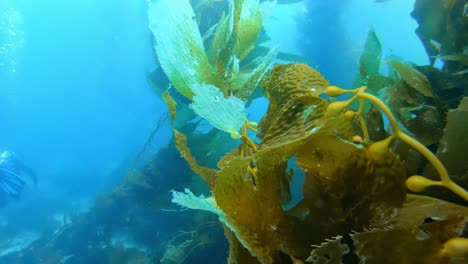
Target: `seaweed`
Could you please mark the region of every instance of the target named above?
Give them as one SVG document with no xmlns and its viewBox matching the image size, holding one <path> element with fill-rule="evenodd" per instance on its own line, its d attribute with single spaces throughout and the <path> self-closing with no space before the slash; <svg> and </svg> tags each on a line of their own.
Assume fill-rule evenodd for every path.
<svg viewBox="0 0 468 264">
<path fill-rule="evenodd" d="M 370 260 L 381 255 L 377 253 L 394 244 L 391 249 L 400 252 L 399 245 L 418 248 L 426 247 L 443 259 L 460 256 L 448 249 L 439 254 L 440 248 L 452 247 L 451 243 L 465 245 L 465 240 L 458 240 L 459 233 L 448 235 L 449 229 L 439 232 L 450 238 L 443 241 L 432 239 L 422 241 L 419 237 L 424 231 L 412 229 L 415 224 L 409 224 L 408 219 L 402 218 L 398 211 L 419 210 L 405 205 L 407 188 L 413 191 L 421 191 L 429 185 L 441 185 L 455 192 L 466 200 L 468 194 L 452 181 L 440 161 L 421 144 L 401 131 L 389 109 L 376 97 L 365 93 L 365 86 L 351 91 L 329 85 L 320 73 L 303 64 L 275 65 L 269 76 L 262 83 L 270 101 L 269 109 L 258 126 L 261 143 L 252 145 L 244 142 L 219 161 L 214 183 L 209 185 L 214 197 L 187 201 L 177 199 L 180 204 L 195 208 L 203 208 L 193 204 L 204 203 L 205 199 L 216 202 L 209 211 L 216 212 L 229 231 L 226 231 L 231 250 L 228 262 L 233 263 L 245 258 L 245 250 L 238 250 L 241 245 L 258 261 L 250 259 L 248 263 L 283 263 L 285 256 L 292 263 L 300 263 L 308 258 L 311 262 L 325 259 L 337 261 L 351 249 L 358 258 Z M 377 142 L 371 142 L 369 138 L 356 138 L 355 129 L 351 123 L 354 118 L 365 115 L 361 106 L 359 111 L 346 110 L 355 99 L 362 105 L 365 99 L 379 107 L 391 121 L 393 134 Z M 408 144 L 424 155 L 435 166 L 441 177 L 441 181 L 432 181 L 417 175 L 406 178 L 403 163 L 390 150 L 389 145 L 392 140 L 397 138 Z M 287 164 L 292 157 L 306 176 L 303 188 L 304 199 L 287 211 L 282 207 L 283 201 L 281 193 L 289 193 L 281 183 L 290 181 Z M 330 241 L 326 243 L 332 253 L 309 252 L 308 246 L 312 244 L 318 245 L 336 235 L 351 236 L 355 248 L 348 245 L 335 245 Z M 349 100 L 328 102 L 320 97 L 324 93 L 333 98 L 345 93 L 354 94 Z M 459 216 L 465 215 L 466 207 L 456 206 L 455 213 Z M 422 262 L 426 257 L 420 252 L 411 257 Z M 389 243 L 381 244 L 374 242 L 388 236 Z M 408 256 L 395 254 L 395 260 Z M 446 219 L 451 221 L 453 214 Z"/>
</svg>

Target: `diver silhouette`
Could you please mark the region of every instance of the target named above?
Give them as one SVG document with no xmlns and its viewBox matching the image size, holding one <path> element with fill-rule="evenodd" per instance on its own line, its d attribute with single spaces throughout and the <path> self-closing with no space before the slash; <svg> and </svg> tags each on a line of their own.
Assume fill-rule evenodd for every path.
<svg viewBox="0 0 468 264">
<path fill-rule="evenodd" d="M 15 200 L 19 200 L 22 192 L 26 183 L 26 176 L 31 178 L 35 185 L 37 181 L 35 173 L 31 169 L 31 168 L 25 165 L 18 155 L 12 152 L 6 150 L 0 153 L 0 207 L 6 206 L 11 199 Z"/>
</svg>

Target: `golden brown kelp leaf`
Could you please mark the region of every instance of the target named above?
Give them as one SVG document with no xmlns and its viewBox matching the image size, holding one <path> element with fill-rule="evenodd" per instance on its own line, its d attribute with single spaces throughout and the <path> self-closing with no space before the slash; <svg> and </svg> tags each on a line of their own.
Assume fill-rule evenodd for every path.
<svg viewBox="0 0 468 264">
<path fill-rule="evenodd" d="M 409 200 L 405 204 L 402 215 L 405 220 L 410 220 L 407 222 L 397 222 L 395 226 L 383 229 L 374 229 L 352 234 L 351 237 L 355 246 L 355 252 L 352 252 L 360 259 L 360 263 L 456 263 L 465 263 L 466 259 L 450 258 L 439 253 L 445 243 L 450 239 L 461 235 L 468 218 L 461 216 L 450 216 L 454 213 L 460 213 L 460 210 L 468 210 L 467 208 L 455 205 L 432 198 L 422 196 L 408 195 Z M 342 263 L 342 256 L 348 252 L 348 247 L 340 238 L 333 240 L 328 240 L 312 251 L 310 256 L 306 261 L 312 263 Z M 423 224 L 423 217 L 427 217 L 432 214 L 436 220 L 441 216 L 450 218 L 443 220 Z M 410 211 L 416 213 L 415 218 L 413 218 Z"/>
<path fill-rule="evenodd" d="M 187 145 L 187 138 L 181 133 L 175 129 L 173 130 L 175 139 L 176 147 L 179 151 L 181 155 L 188 163 L 191 169 L 203 179 L 208 186 L 212 189 L 214 185 L 217 171 L 206 167 L 200 166 L 192 155 Z"/>
<path fill-rule="evenodd" d="M 228 16 L 223 13 L 219 21 L 212 41 L 207 53 L 211 64 L 216 66 L 218 73 L 222 73 L 225 65 L 221 62 L 218 62 L 222 59 L 220 57 L 221 55 L 221 47 L 225 47 L 228 43 L 232 32 L 232 23 L 231 17 L 232 13 L 228 13 Z"/>
<path fill-rule="evenodd" d="M 176 104 L 175 100 L 171 97 L 169 93 L 169 89 L 167 89 L 163 94 L 162 99 L 163 97 L 163 99 L 167 105 L 169 109 L 171 118 L 171 123 L 174 119 L 176 114 Z"/>
<path fill-rule="evenodd" d="M 279 161 L 271 156 L 278 156 L 275 152 L 264 153 L 261 157 L 253 156 L 246 158 L 237 157 L 232 159 L 225 165 L 218 175 L 214 191 L 215 198 L 218 205 L 233 221 L 232 222 L 236 229 L 236 236 L 242 241 L 244 241 L 250 252 L 259 259 L 261 263 L 271 263 L 278 245 L 278 240 L 276 228 L 282 220 L 284 216 L 281 206 L 281 199 L 278 184 L 282 178 L 286 177 L 286 171 L 287 161 Z M 249 173 L 248 168 L 249 164 L 254 165 L 257 172 L 255 176 Z"/>
<path fill-rule="evenodd" d="M 405 202 L 403 206 L 395 220 L 395 225 L 405 227 L 418 226 L 422 224 L 426 218 L 445 219 L 463 217 L 468 217 L 468 207 L 458 205 L 435 198 L 425 196 L 408 194 Z"/>
<path fill-rule="evenodd" d="M 313 96 L 308 95 L 294 97 L 283 107 L 269 130 L 267 135 L 259 146 L 258 151 L 247 158 L 236 157 L 237 149 L 232 152 L 220 162 L 221 171 L 218 175 L 214 192 L 217 203 L 229 217 L 233 219 L 237 227 L 241 227 L 246 231 L 242 234 L 236 233 L 243 241 L 247 241 L 251 253 L 261 259 L 273 258 L 274 252 L 280 250 L 291 256 L 303 256 L 305 251 L 297 243 L 290 234 L 290 227 L 281 206 L 284 201 L 284 194 L 289 192 L 289 184 L 280 184 L 290 182 L 290 173 L 286 172 L 287 162 L 305 140 L 321 129 L 329 131 L 335 122 L 331 122 L 327 127 L 327 120 L 323 115 L 326 105 L 324 100 Z M 258 172 L 252 176 L 248 169 L 248 165 L 252 166 Z M 339 126 L 335 129 L 339 130 Z"/>
<path fill-rule="evenodd" d="M 218 168 L 222 169 L 224 167 L 233 159 L 240 156 L 241 152 L 241 145 L 239 145 L 239 146 L 230 152 L 228 153 L 219 160 L 217 164 Z M 247 152 L 251 154 L 253 153 L 251 152 Z M 245 155 L 248 156 L 250 155 Z"/>
<path fill-rule="evenodd" d="M 229 243 L 229 254 L 227 263 L 230 264 L 236 264 L 240 263 L 251 264 L 258 264 L 260 263 L 256 258 L 252 256 L 248 250 L 240 243 L 236 237 L 236 236 L 230 229 L 225 226 L 224 225 L 224 229 L 225 235 Z"/>
<path fill-rule="evenodd" d="M 406 64 L 405 63 L 393 60 L 389 60 L 388 63 L 402 78 L 405 82 L 417 91 L 427 97 L 434 97 L 433 91 L 429 82 L 425 76 L 417 70 Z"/>
<path fill-rule="evenodd" d="M 418 227 L 408 226 L 401 226 L 389 228 L 382 230 L 376 229 L 351 235 L 356 249 L 356 255 L 361 259 L 361 263 L 441 263 L 467 263 L 468 259 L 468 255 L 458 252 L 446 250 L 446 242 L 454 238 L 461 237 L 468 219 L 467 217 L 450 217 L 449 219 L 426 223 L 422 223 Z M 463 251 L 463 246 L 460 245 L 459 251 Z"/>
<path fill-rule="evenodd" d="M 256 41 L 261 31 L 262 25 L 262 17 L 260 9 L 254 8 L 251 10 L 246 9 L 251 7 L 247 5 L 246 8 L 242 8 L 242 19 L 239 20 L 237 26 L 237 30 L 235 30 L 235 43 L 233 49 L 233 53 L 239 60 L 243 60 L 255 47 Z"/>
<path fill-rule="evenodd" d="M 327 105 L 324 100 L 314 96 L 308 95 L 296 97 L 288 101 L 277 114 L 275 119 L 273 119 L 271 124 L 269 124 L 262 141 L 260 145 L 260 149 L 270 148 L 287 143 L 291 143 L 296 140 L 304 139 L 319 130 L 323 123 L 323 119 L 322 118 Z"/>
<path fill-rule="evenodd" d="M 307 204 L 310 211 L 310 222 L 320 223 L 324 236 L 330 237 L 335 234 L 351 230 L 360 230 L 367 226 L 383 226 L 395 215 L 395 208 L 400 208 L 404 201 L 406 192 L 405 181 L 406 179 L 401 162 L 389 151 L 380 161 L 370 158 L 366 148 L 344 141 L 334 136 L 325 135 L 314 137 L 301 148 L 297 155 L 297 163 L 304 170 L 306 177 L 303 188 L 304 198 L 301 203 Z"/>
<path fill-rule="evenodd" d="M 267 113 L 262 119 L 259 125 L 259 136 L 263 138 L 267 130 L 282 108 L 292 97 L 308 95 L 318 97 L 329 84 L 327 80 L 317 71 L 305 64 L 281 64 L 274 67 L 269 77 L 265 79 L 262 85 L 265 89 L 268 95 L 270 102 Z"/>
<path fill-rule="evenodd" d="M 447 263 L 447 259 L 439 254 L 440 249 L 442 248 L 443 244 L 420 229 L 409 227 L 410 228 L 392 229 L 384 229 L 386 230 L 376 229 L 358 234 L 351 235 L 355 246 L 355 253 L 360 259 L 363 264 L 385 263 L 415 263 L 426 264 Z"/>
<path fill-rule="evenodd" d="M 430 235 L 443 243 L 447 241 L 452 238 L 461 236 L 463 234 L 465 227 L 468 222 L 468 216 L 464 217 L 457 217 L 451 218 L 444 220 L 438 220 L 428 223 L 422 224 L 419 228 L 427 233 L 432 234 Z"/>
</svg>

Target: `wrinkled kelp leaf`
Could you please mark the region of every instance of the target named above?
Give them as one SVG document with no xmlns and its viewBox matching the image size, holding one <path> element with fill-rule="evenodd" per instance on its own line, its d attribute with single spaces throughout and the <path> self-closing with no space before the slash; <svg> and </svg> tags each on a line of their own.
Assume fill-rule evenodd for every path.
<svg viewBox="0 0 468 264">
<path fill-rule="evenodd" d="M 246 157 L 235 156 L 238 150 L 234 150 L 220 162 L 221 171 L 219 172 L 213 193 L 220 208 L 244 230 L 236 235 L 247 243 L 249 252 L 262 263 L 282 263 L 278 258 L 278 251 L 289 256 L 294 256 L 304 259 L 311 253 L 306 245 L 321 243 L 324 239 L 351 228 L 358 230 L 370 224 L 387 223 L 394 215 L 395 209 L 402 205 L 406 189 L 404 184 L 405 180 L 402 164 L 390 153 L 380 160 L 372 160 L 367 157 L 367 150 L 344 141 L 333 135 L 337 134 L 349 139 L 351 123 L 340 118 L 331 118 L 324 115 L 327 104 L 325 100 L 318 97 L 326 82 L 319 73 L 303 65 L 279 65 L 276 70 L 282 73 L 273 72 L 265 84 L 270 99 L 269 116 L 273 110 L 276 114 L 263 125 L 267 130 L 256 152 Z M 314 172 L 324 172 L 323 176 L 304 183 L 304 199 L 289 212 L 282 209 L 284 188 L 283 182 L 288 182 L 290 175 L 287 170 L 288 160 L 296 153 L 308 180 Z M 340 157 L 338 161 L 328 157 L 331 152 Z M 311 161 L 303 161 L 311 157 L 316 157 Z M 326 153 L 322 152 L 326 147 L 330 151 Z M 254 176 L 249 168 L 256 170 Z M 270 107 L 277 103 L 276 107 Z"/>
<path fill-rule="evenodd" d="M 304 64 L 284 64 L 280 65 L 276 65 L 272 70 L 268 78 L 264 79 L 262 85 L 268 94 L 270 102 L 267 113 L 262 119 L 259 125 L 259 137 L 263 138 L 267 132 L 270 126 L 277 117 L 283 106 L 293 97 L 309 94 L 318 97 L 329 84 L 327 80 L 319 72 Z"/>
<path fill-rule="evenodd" d="M 303 139 L 317 132 L 323 124 L 322 118 L 326 108 L 326 102 L 320 98 L 308 95 L 304 96 L 301 96 L 288 101 L 281 109 L 267 130 L 259 149 L 270 148 L 282 145 L 287 142 L 291 142 Z"/>
<path fill-rule="evenodd" d="M 220 78 L 216 71 L 211 65 L 205 51 L 202 38 L 195 20 L 195 16 L 189 1 L 185 0 L 174 1 L 170 0 L 160 0 L 156 1 L 149 1 L 149 8 L 148 12 L 149 20 L 149 26 L 155 38 L 155 49 L 161 66 L 171 82 L 180 93 L 189 98 L 193 97 L 193 93 L 190 88 L 193 83 L 209 83 L 215 85 L 221 83 Z"/>
<path fill-rule="evenodd" d="M 242 146 L 235 149 L 223 158 L 219 163 L 220 170 L 215 176 L 215 184 L 210 186 L 217 204 L 225 214 L 231 226 L 227 232 L 231 247 L 229 259 L 232 263 L 244 260 L 248 263 L 284 263 L 293 259 L 305 260 L 310 254 L 310 245 L 321 244 L 326 238 L 348 233 L 352 230 L 365 231 L 368 226 L 386 226 L 394 220 L 406 196 L 405 176 L 402 164 L 396 156 L 389 151 L 378 157 L 369 152 L 367 144 L 355 144 L 348 141 L 354 135 L 350 121 L 346 120 L 341 116 L 335 117 L 324 114 L 329 103 L 319 96 L 328 85 L 327 81 L 316 71 L 305 65 L 294 64 L 276 66 L 263 84 L 270 100 L 268 111 L 261 123 L 262 142 L 258 144 L 254 152 L 252 146 L 240 156 Z M 283 208 L 284 200 L 288 193 L 291 174 L 287 163 L 294 157 L 306 176 L 303 188 L 304 199 L 290 209 Z M 347 247 L 342 250 L 338 244 L 339 256 L 333 257 L 325 253 L 321 255 L 325 259 L 340 260 Z M 246 250 L 253 256 L 256 260 L 246 257 Z M 240 249 L 240 244 L 246 249 Z"/>
<path fill-rule="evenodd" d="M 393 60 L 387 60 L 388 64 L 401 76 L 404 81 L 414 89 L 420 93 L 427 97 L 434 97 L 434 95 L 430 84 L 427 78 L 421 73 L 417 70 L 405 63 Z"/>
</svg>

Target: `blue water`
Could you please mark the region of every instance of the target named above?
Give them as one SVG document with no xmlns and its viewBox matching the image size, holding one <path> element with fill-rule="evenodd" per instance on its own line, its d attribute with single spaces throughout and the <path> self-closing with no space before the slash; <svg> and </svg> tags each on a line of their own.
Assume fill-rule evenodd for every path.
<svg viewBox="0 0 468 264">
<path fill-rule="evenodd" d="M 104 190 L 115 184 L 132 159 L 140 149 L 164 109 L 161 101 L 148 87 L 146 76 L 154 67 L 146 16 L 146 4 L 142 1 L 94 1 L 90 0 L 70 1 L 47 0 L 43 1 L 16 1 L 10 1 L 10 6 L 23 15 L 22 28 L 25 38 L 23 47 L 17 53 L 18 66 L 16 73 L 1 77 L 2 84 L 0 112 L 0 149 L 9 149 L 21 154 L 27 162 L 38 174 L 41 190 L 67 196 L 88 196 Z"/>
</svg>

